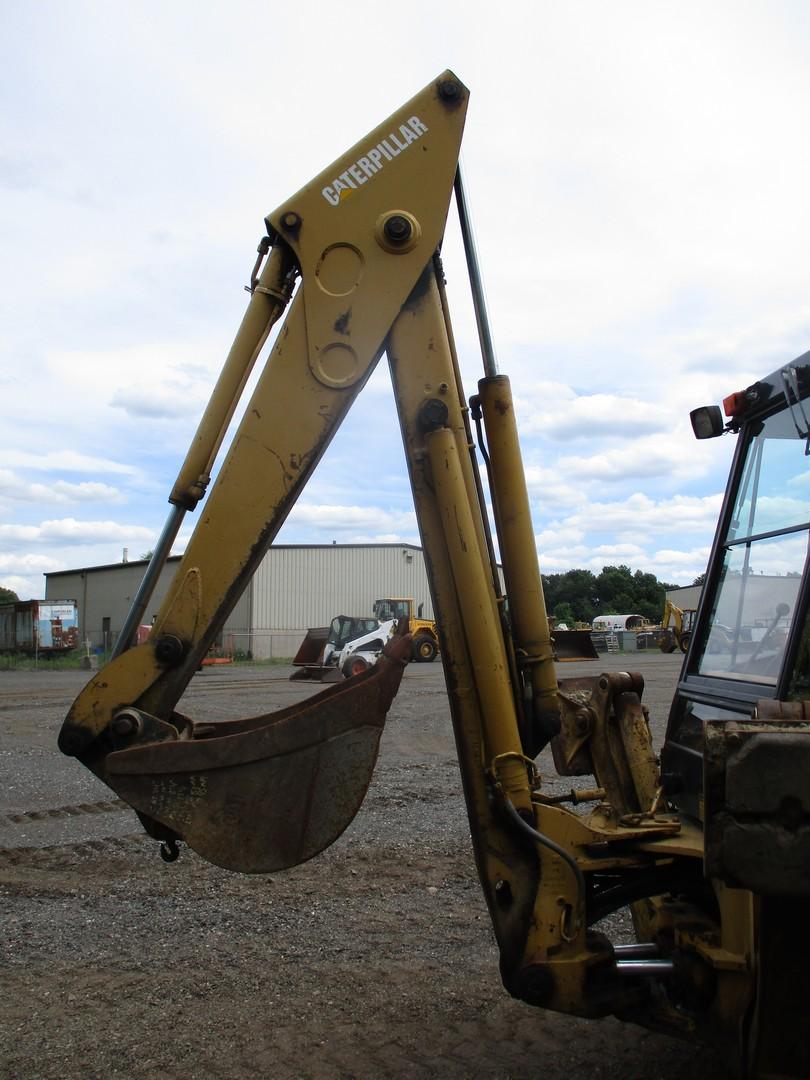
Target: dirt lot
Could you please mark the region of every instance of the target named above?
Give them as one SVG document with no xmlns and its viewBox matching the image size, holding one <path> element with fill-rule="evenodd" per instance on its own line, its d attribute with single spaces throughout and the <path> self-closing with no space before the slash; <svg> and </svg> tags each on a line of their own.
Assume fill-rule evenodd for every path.
<svg viewBox="0 0 810 1080">
<path fill-rule="evenodd" d="M 58 727 L 86 672 L 0 672 L 0 901 L 3 1008 L 0 1014 L 0 1076 L 11 1078 L 217 1078 L 436 1077 L 559 1078 L 576 1076 L 638 1080 L 724 1077 L 722 1066 L 709 1052 L 611 1020 L 588 1022 L 532 1009 L 511 999 L 501 987 L 489 923 L 474 873 L 441 669 L 439 664 L 410 666 L 389 718 L 371 791 L 354 824 L 331 849 L 305 865 L 269 878 L 238 875 L 212 867 L 185 849 L 178 863 L 164 864 L 132 813 L 109 804 L 113 794 L 54 748 Z M 285 668 L 210 669 L 195 677 L 181 708 L 198 719 L 258 714 L 309 695 L 313 688 L 288 682 Z M 657 653 L 635 657 L 632 666 L 645 674 L 657 738 L 661 735 L 681 658 Z M 617 940 L 627 935 L 626 921 L 619 916 L 611 929 Z M 592 672 L 595 665 L 566 665 L 563 674 Z"/>
</svg>

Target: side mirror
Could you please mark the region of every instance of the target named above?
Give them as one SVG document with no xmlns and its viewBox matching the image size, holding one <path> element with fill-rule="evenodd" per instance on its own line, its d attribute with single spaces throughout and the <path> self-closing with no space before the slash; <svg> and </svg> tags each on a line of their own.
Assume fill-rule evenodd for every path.
<svg viewBox="0 0 810 1080">
<path fill-rule="evenodd" d="M 695 437 L 700 440 L 717 437 L 724 432 L 724 423 L 721 411 L 719 406 L 714 405 L 696 408 L 690 412 L 690 419 Z"/>
</svg>

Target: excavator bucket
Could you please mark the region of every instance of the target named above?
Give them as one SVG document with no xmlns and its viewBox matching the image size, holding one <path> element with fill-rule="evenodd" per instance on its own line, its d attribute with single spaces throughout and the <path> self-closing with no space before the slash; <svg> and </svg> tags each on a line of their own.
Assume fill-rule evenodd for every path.
<svg viewBox="0 0 810 1080">
<path fill-rule="evenodd" d="M 100 761 L 87 763 L 118 795 L 136 809 L 148 833 L 160 840 L 183 841 L 209 861 L 228 870 L 249 873 L 271 872 L 295 866 L 330 846 L 351 822 L 365 797 L 374 766 L 385 718 L 411 654 L 411 637 L 406 634 L 390 639 L 378 664 L 366 672 L 327 689 L 307 701 L 270 714 L 247 719 L 195 725 L 191 720 L 181 734 L 155 718 L 144 717 L 141 744 L 109 753 Z M 149 738 L 150 719 L 156 737 Z"/>
<path fill-rule="evenodd" d="M 315 680 L 323 682 L 338 682 L 344 678 L 334 665 L 324 665 L 323 660 L 330 627 L 309 628 L 292 662 L 297 669 L 290 677 L 291 680 Z"/>
<path fill-rule="evenodd" d="M 570 662 L 582 660 L 598 660 L 599 655 L 593 643 L 590 630 L 552 630 L 552 644 L 555 662 Z"/>
</svg>

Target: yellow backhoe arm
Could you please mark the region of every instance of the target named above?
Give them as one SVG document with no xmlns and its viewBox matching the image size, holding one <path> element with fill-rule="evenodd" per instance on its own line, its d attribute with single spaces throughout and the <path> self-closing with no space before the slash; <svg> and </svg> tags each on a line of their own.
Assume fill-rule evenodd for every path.
<svg viewBox="0 0 810 1080">
<path fill-rule="evenodd" d="M 467 91 L 449 73 L 430 86 L 266 219 L 275 246 L 255 287 L 227 364 L 169 499 L 176 507 L 193 508 L 204 493 L 214 456 L 254 360 L 287 299 L 292 273 L 302 280 L 168 594 L 157 615 L 149 643 L 123 653 L 93 681 L 71 711 L 62 734 L 62 748 L 77 753 L 105 730 L 115 709 L 127 702 L 166 719 L 262 558 L 384 348 L 387 333 L 441 241 L 456 170 L 467 99 Z"/>
<path fill-rule="evenodd" d="M 524 955 L 563 941 L 583 945 L 584 896 L 573 858 L 562 861 L 550 932 L 536 915 L 540 862 L 536 847 L 493 811 L 494 792 L 520 821 L 534 822 L 531 764 L 524 754 L 529 715 L 546 741 L 560 726 L 550 643 L 507 380 L 496 376 L 481 383 L 484 408 L 504 419 L 505 440 L 493 436 L 493 457 L 517 482 L 502 482 L 503 515 L 513 524 L 500 539 L 526 598 L 515 595 L 511 615 L 520 645 L 518 657 L 505 628 L 480 486 L 470 453 L 472 440 L 437 257 L 454 184 L 468 93 L 448 71 L 266 219 L 272 247 L 262 269 L 263 243 L 252 281 L 252 301 L 171 497 L 175 509 L 192 509 L 204 494 L 213 459 L 251 366 L 299 277 L 300 285 L 146 644 L 122 650 L 82 691 L 64 723 L 59 742 L 136 808 L 151 834 L 172 843 L 181 838 L 208 858 L 232 869 L 264 871 L 294 864 L 330 844 L 357 811 L 373 767 L 382 721 L 399 680 L 408 642 L 394 641 L 378 669 L 318 696 L 302 708 L 227 724 L 201 725 L 175 712 L 176 703 L 382 352 L 387 350 L 438 619 L 479 865 L 512 982 Z M 542 945 L 527 943 L 532 922 L 541 927 Z"/>
<path fill-rule="evenodd" d="M 180 839 L 221 867 L 259 873 L 295 865 L 327 847 L 353 819 L 370 781 L 385 717 L 412 649 L 404 621 L 376 667 L 277 714 L 204 725 L 176 712 L 177 702 L 384 350 L 388 359 L 436 618 L 474 851 L 500 952 L 502 979 L 511 993 L 531 1003 L 587 1016 L 617 1013 L 669 1031 L 706 1034 L 732 1047 L 746 1041 L 745 1019 L 756 999 L 757 908 L 753 894 L 704 877 L 702 826 L 669 807 L 640 697 L 644 680 L 628 672 L 557 682 L 509 381 L 494 368 L 457 165 L 469 92 L 447 71 L 267 218 L 268 237 L 260 243 L 247 312 L 171 494 L 171 513 L 113 658 L 80 693 L 63 725 L 59 743 L 136 809 L 146 829 L 173 853 Z M 461 382 L 438 252 L 455 186 L 484 351 L 484 375 L 469 409 Z M 271 328 L 287 313 L 146 644 L 128 647 L 152 586 L 183 518 L 206 495 L 212 465 L 248 377 Z M 550 741 L 558 774 L 595 777 L 595 787 L 554 798 L 543 793 L 534 758 Z M 640 942 L 628 954 L 588 927 L 630 904 Z M 508 602 L 502 597 L 470 418 L 480 425 Z M 773 956 L 782 955 L 775 935 L 780 909 L 772 906 L 762 924 Z M 594 805 L 588 815 L 560 805 L 565 801 Z"/>
</svg>

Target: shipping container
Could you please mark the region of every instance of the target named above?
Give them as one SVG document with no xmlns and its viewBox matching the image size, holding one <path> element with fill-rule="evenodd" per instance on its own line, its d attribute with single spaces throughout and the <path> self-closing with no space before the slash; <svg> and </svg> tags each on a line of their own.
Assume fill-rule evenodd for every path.
<svg viewBox="0 0 810 1080">
<path fill-rule="evenodd" d="M 0 652 L 42 653 L 55 654 L 65 652 L 76 647 L 78 643 L 78 610 L 75 600 L 28 600 L 0 605 Z"/>
<path fill-rule="evenodd" d="M 15 635 L 15 605 L 13 602 L 0 605 L 0 652 L 5 651 L 10 651 L 14 649 L 16 640 Z"/>
</svg>

